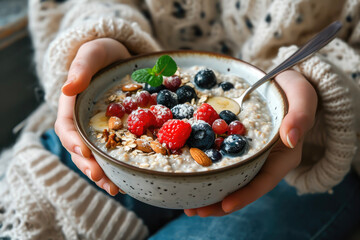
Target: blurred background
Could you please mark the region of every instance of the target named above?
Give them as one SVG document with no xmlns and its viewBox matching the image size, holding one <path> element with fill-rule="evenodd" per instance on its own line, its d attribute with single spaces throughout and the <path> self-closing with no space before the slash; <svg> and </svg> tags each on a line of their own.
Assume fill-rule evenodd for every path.
<svg viewBox="0 0 360 240">
<path fill-rule="evenodd" d="M 0 151 L 14 143 L 17 135 L 13 133 L 13 129 L 29 115 L 39 104 L 42 100 L 42 92 L 36 78 L 34 65 L 32 60 L 33 50 L 27 28 L 27 0 L 0 0 L 0 111 L 1 115 L 0 120 Z"/>
</svg>

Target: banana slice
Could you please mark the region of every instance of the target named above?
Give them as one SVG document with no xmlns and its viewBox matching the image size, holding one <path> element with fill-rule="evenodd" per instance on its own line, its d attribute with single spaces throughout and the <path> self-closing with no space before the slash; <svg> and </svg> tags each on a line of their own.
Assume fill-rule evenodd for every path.
<svg viewBox="0 0 360 240">
<path fill-rule="evenodd" d="M 95 131 L 102 132 L 105 130 L 103 129 L 108 129 L 108 118 L 105 114 L 107 113 L 104 111 L 98 113 L 91 118 L 89 122 L 90 125 Z"/>
<path fill-rule="evenodd" d="M 219 113 L 224 110 L 229 110 L 235 114 L 237 114 L 240 112 L 240 108 L 238 103 L 233 100 L 229 98 L 224 97 L 220 97 L 216 96 L 218 97 L 212 97 L 208 98 L 206 102 L 209 104 Z"/>
</svg>

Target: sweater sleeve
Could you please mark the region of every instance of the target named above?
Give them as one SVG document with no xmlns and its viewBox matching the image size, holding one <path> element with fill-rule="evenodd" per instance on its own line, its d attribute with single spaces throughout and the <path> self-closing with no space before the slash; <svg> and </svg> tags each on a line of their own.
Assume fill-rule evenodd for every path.
<svg viewBox="0 0 360 240">
<path fill-rule="evenodd" d="M 81 45 L 87 42 L 100 38 L 112 38 L 122 43 L 134 54 L 150 52 L 160 50 L 159 46 L 152 36 L 151 28 L 147 20 L 141 13 L 136 1 L 116 0 L 101 1 L 87 0 L 80 0 L 57 1 L 46 1 L 30 0 L 29 24 L 35 48 L 35 58 L 38 76 L 45 91 L 45 100 L 54 107 L 57 107 L 58 98 L 60 94 L 61 87 L 66 80 L 68 71 L 71 63 Z"/>
<path fill-rule="evenodd" d="M 297 65 L 295 69 L 302 73 L 312 84 L 315 88 L 318 94 L 319 102 L 315 125 L 305 137 L 302 161 L 299 167 L 295 169 L 286 176 L 286 179 L 289 184 L 295 186 L 300 194 L 330 191 L 332 187 L 338 184 L 350 170 L 352 164 L 359 160 L 358 152 L 360 131 L 359 104 L 360 85 L 351 72 L 357 72 L 360 65 L 360 57 L 357 51 L 344 41 L 339 39 L 335 39 L 319 53 Z M 279 63 L 297 50 L 296 46 L 281 48 L 275 61 Z"/>
</svg>

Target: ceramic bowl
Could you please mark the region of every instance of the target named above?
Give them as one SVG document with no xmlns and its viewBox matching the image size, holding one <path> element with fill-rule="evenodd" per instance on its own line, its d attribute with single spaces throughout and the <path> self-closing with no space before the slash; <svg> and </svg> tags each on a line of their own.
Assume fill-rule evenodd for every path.
<svg viewBox="0 0 360 240">
<path fill-rule="evenodd" d="M 75 124 L 82 139 L 91 150 L 96 160 L 109 178 L 120 188 L 132 197 L 148 204 L 164 208 L 179 209 L 197 208 L 212 204 L 220 201 L 228 195 L 249 183 L 262 167 L 271 149 L 279 138 L 279 128 L 287 110 L 287 101 L 280 87 L 273 81 L 269 81 L 261 86 L 257 90 L 266 101 L 268 105 L 273 123 L 273 128 L 268 142 L 264 145 L 263 149 L 252 156 L 238 163 L 219 169 L 201 172 L 181 173 L 168 173 L 139 168 L 111 157 L 99 149 L 95 144 L 90 141 L 89 132 L 89 121 L 94 103 L 112 86 L 119 83 L 123 77 L 137 69 L 152 67 L 161 55 L 168 54 L 175 60 L 179 67 L 184 68 L 196 65 L 205 66 L 224 74 L 231 73 L 239 76 L 251 84 L 264 76 L 264 72 L 253 66 L 243 61 L 228 56 L 204 52 L 184 51 L 174 51 L 170 52 L 161 52 L 133 57 L 125 61 L 114 64 L 104 69 L 94 76 L 89 87 L 77 97 L 74 114 Z"/>
</svg>

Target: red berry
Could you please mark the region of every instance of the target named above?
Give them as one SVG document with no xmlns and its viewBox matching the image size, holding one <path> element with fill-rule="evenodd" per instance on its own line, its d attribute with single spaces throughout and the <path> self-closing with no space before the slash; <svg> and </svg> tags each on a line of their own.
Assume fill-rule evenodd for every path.
<svg viewBox="0 0 360 240">
<path fill-rule="evenodd" d="M 212 127 L 213 131 L 217 134 L 224 134 L 228 129 L 228 124 L 222 119 L 217 119 L 213 122 Z"/>
<path fill-rule="evenodd" d="M 151 98 L 151 96 L 149 92 L 147 91 L 141 91 L 136 93 L 136 98 L 135 96 L 138 106 L 142 107 L 146 107 L 148 104 Z"/>
<path fill-rule="evenodd" d="M 221 146 L 221 145 L 224 141 L 224 138 L 220 137 L 219 137 L 215 139 L 214 144 L 214 148 L 218 150 L 220 150 Z"/>
<path fill-rule="evenodd" d="M 167 121 L 160 129 L 157 135 L 158 139 L 161 143 L 165 143 L 168 149 L 173 150 L 183 147 L 190 135 L 192 129 L 190 124 L 184 121 L 176 119 L 172 119 L 172 120 Z"/>
<path fill-rule="evenodd" d="M 132 133 L 138 136 L 138 137 L 144 134 L 146 130 L 147 129 L 152 126 L 156 125 L 156 119 L 153 113 L 148 109 L 143 109 L 139 108 L 131 113 L 128 118 L 128 130 Z"/>
<path fill-rule="evenodd" d="M 119 103 L 110 103 L 107 108 L 106 112 L 106 116 L 111 117 L 111 116 L 115 116 L 119 118 L 121 118 L 125 113 L 125 109 L 123 105 Z"/>
<path fill-rule="evenodd" d="M 173 117 L 171 110 L 165 106 L 161 105 L 154 105 L 150 107 L 150 109 L 153 113 L 156 118 L 156 121 L 157 123 L 155 127 L 157 127 L 159 128 L 166 122 L 170 119 L 174 118 Z"/>
<path fill-rule="evenodd" d="M 152 96 L 151 97 L 149 103 L 150 106 L 158 104 L 157 103 L 157 94 L 159 93 L 154 93 L 150 95 Z"/>
<path fill-rule="evenodd" d="M 246 131 L 246 130 L 245 126 L 239 121 L 237 120 L 234 121 L 229 124 L 228 136 L 229 135 L 237 134 L 244 135 Z"/>
<path fill-rule="evenodd" d="M 206 122 L 211 125 L 212 125 L 215 120 L 220 118 L 218 114 L 212 106 L 206 103 L 203 103 L 197 110 L 194 114 L 194 116 L 196 120 L 202 120 Z"/>
<path fill-rule="evenodd" d="M 176 91 L 179 87 L 181 84 L 181 79 L 178 75 L 174 75 L 169 77 L 164 77 L 163 85 L 168 89 L 171 91 Z"/>
<path fill-rule="evenodd" d="M 130 113 L 138 108 L 138 104 L 137 103 L 134 99 L 130 97 L 126 97 L 123 101 L 123 105 L 125 109 L 126 113 L 130 114 Z"/>
</svg>

